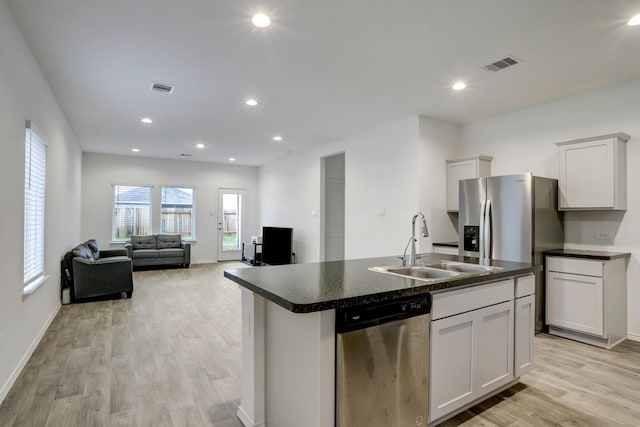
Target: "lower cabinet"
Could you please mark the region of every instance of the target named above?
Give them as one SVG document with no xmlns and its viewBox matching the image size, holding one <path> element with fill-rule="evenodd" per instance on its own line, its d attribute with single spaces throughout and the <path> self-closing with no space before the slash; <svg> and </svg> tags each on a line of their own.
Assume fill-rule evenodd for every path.
<svg viewBox="0 0 640 427">
<path fill-rule="evenodd" d="M 603 332 L 603 278 L 575 274 L 571 274 L 549 271 L 547 275 L 547 321 L 549 325 L 560 327 L 601 336 Z"/>
<path fill-rule="evenodd" d="M 546 321 L 552 334 L 606 348 L 610 348 L 626 339 L 627 333 L 627 290 L 625 257 L 618 257 L 611 259 L 586 259 L 563 256 L 546 256 Z"/>
<path fill-rule="evenodd" d="M 514 303 L 513 299 L 501 303 L 432 321 L 431 326 L 430 413 L 430 421 L 436 420 L 498 388 L 507 384 L 514 379 Z"/>
</svg>

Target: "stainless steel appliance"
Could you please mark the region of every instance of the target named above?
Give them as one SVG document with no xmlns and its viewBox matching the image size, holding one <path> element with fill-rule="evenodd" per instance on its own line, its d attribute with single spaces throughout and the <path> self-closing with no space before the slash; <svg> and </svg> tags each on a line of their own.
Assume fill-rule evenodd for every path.
<svg viewBox="0 0 640 427">
<path fill-rule="evenodd" d="M 459 254 L 464 256 L 479 257 L 482 263 L 489 259 L 494 259 L 539 264 L 543 263 L 542 251 L 562 248 L 564 238 L 561 214 L 557 210 L 558 180 L 534 176 L 529 173 L 513 175 L 497 176 L 475 179 L 461 180 L 459 184 L 459 216 L 458 220 L 459 244 Z M 544 329 L 544 274 L 536 274 L 536 334 Z"/>
<path fill-rule="evenodd" d="M 349 427 L 428 426 L 429 323 L 431 300 L 428 294 L 389 302 L 336 310 L 337 347 L 336 368 L 336 427 Z"/>
</svg>

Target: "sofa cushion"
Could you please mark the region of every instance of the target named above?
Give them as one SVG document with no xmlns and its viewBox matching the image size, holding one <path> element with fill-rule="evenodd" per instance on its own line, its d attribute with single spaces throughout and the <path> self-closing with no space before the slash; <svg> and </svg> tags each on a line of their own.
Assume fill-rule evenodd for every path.
<svg viewBox="0 0 640 427">
<path fill-rule="evenodd" d="M 100 259 L 99 258 L 99 248 L 96 240 L 94 239 L 89 239 L 91 240 L 87 240 L 84 244 L 85 245 L 90 249 L 93 255 L 94 260 Z"/>
<path fill-rule="evenodd" d="M 147 235 L 145 236 L 131 236 L 131 241 L 133 246 L 133 250 L 144 249 L 156 249 L 156 235 Z"/>
<path fill-rule="evenodd" d="M 161 234 L 157 234 L 157 249 L 177 248 L 181 248 L 181 235 L 177 234 L 175 235 Z"/>
<path fill-rule="evenodd" d="M 167 248 L 165 249 L 159 249 L 158 252 L 158 257 L 160 258 L 175 257 L 184 257 L 184 250 L 180 248 Z"/>
<path fill-rule="evenodd" d="M 72 249 L 72 252 L 74 257 L 78 257 L 87 260 L 94 261 L 95 259 L 91 250 L 87 245 L 83 244 L 78 245 Z"/>
<path fill-rule="evenodd" d="M 137 249 L 139 250 L 134 250 L 132 253 L 132 257 L 133 259 L 144 258 L 157 258 L 158 256 L 158 250 L 156 249 Z"/>
</svg>

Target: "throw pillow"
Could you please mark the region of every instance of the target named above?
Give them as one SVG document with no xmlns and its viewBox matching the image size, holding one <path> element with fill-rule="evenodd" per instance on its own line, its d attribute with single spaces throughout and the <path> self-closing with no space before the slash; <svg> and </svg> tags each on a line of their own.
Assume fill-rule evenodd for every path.
<svg viewBox="0 0 640 427">
<path fill-rule="evenodd" d="M 81 244 L 73 248 L 72 252 L 74 256 L 74 257 L 78 257 L 82 258 L 86 260 L 90 260 L 94 261 L 93 254 L 89 248 L 89 247 L 84 244 Z"/>
<path fill-rule="evenodd" d="M 89 239 L 91 240 L 87 240 L 84 244 L 85 245 L 91 250 L 93 257 L 94 261 L 99 259 L 99 248 L 96 240 L 94 239 Z"/>
</svg>

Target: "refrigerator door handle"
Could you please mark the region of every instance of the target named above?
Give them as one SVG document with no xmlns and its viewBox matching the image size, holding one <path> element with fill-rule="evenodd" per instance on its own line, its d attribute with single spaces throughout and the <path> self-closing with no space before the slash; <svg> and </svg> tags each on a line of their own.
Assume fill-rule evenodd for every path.
<svg viewBox="0 0 640 427">
<path fill-rule="evenodd" d="M 484 216 L 484 228 L 482 232 L 484 233 L 483 237 L 484 251 L 484 256 L 483 260 L 488 261 L 491 256 L 491 217 L 491 201 L 489 198 L 486 202 Z"/>
<path fill-rule="evenodd" d="M 484 251 L 485 247 L 484 240 L 485 218 L 486 204 L 486 200 L 483 200 L 481 204 L 480 216 L 479 229 L 479 237 L 478 235 L 480 252 L 479 256 L 481 261 L 485 258 L 485 253 Z"/>
</svg>

